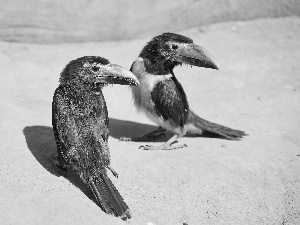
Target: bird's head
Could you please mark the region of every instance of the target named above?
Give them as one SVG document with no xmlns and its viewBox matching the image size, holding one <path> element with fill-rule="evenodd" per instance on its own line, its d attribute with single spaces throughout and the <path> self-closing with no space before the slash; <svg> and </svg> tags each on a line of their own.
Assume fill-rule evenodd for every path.
<svg viewBox="0 0 300 225">
<path fill-rule="evenodd" d="M 133 73 L 124 68 L 120 66 L 115 64 L 111 64 L 107 59 L 97 56 L 84 56 L 68 63 L 64 70 L 61 72 L 60 83 L 65 84 L 74 85 L 79 88 L 89 89 L 93 89 L 97 90 L 109 84 L 134 85 L 139 85 L 139 82 Z"/>
<path fill-rule="evenodd" d="M 171 33 L 164 33 L 155 37 L 149 42 L 146 45 L 141 52 L 139 56 L 145 60 L 145 66 L 147 71 L 152 73 L 161 74 L 165 74 L 170 72 L 174 67 L 183 63 L 193 66 L 203 67 L 215 69 L 219 69 L 218 63 L 210 53 L 202 47 L 197 45 L 193 43 L 193 40 L 189 38 L 182 35 Z"/>
</svg>

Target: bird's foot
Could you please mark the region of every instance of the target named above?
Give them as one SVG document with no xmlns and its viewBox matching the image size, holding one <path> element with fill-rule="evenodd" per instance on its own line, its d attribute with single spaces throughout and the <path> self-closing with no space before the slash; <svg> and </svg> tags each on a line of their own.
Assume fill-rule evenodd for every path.
<svg viewBox="0 0 300 225">
<path fill-rule="evenodd" d="M 122 141 L 126 141 L 141 142 L 146 142 L 158 139 L 158 138 L 166 136 L 165 133 L 165 129 L 164 129 L 160 127 L 158 129 L 151 132 L 142 136 L 138 137 L 132 137 L 134 138 L 126 137 L 122 137 L 118 140 Z"/>
<path fill-rule="evenodd" d="M 187 146 L 186 144 L 178 145 L 172 145 L 175 143 L 169 144 L 170 143 L 165 143 L 163 144 L 158 146 L 154 146 L 148 145 L 140 146 L 139 149 L 148 150 L 173 150 L 182 148 L 186 148 Z"/>
</svg>

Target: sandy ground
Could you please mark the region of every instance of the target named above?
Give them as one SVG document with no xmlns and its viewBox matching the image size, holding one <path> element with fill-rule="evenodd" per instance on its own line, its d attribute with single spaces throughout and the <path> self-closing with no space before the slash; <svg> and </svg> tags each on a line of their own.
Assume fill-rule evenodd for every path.
<svg viewBox="0 0 300 225">
<path fill-rule="evenodd" d="M 300 224 L 300 155 L 299 125 L 300 121 L 300 18 L 296 18 L 264 19 L 247 22 L 232 22 L 196 28 L 181 33 L 193 38 L 194 42 L 207 48 L 218 60 L 221 70 L 217 71 L 200 68 L 182 67 L 175 69 L 175 73 L 185 89 L 192 109 L 204 118 L 228 126 L 246 131 L 250 135 L 241 141 L 229 141 L 222 139 L 200 137 L 196 138 L 184 137 L 179 142 L 188 144 L 188 148 L 171 151 L 145 151 L 138 149 L 141 143 L 127 143 L 117 141 L 120 136 L 135 136 L 156 128 L 147 118 L 137 113 L 131 102 L 131 94 L 128 87 L 116 86 L 105 89 L 104 93 L 109 109 L 111 136 L 109 140 L 112 157 L 112 164 L 119 174 L 119 179 L 110 176 L 132 211 L 132 219 L 127 223 L 136 225 L 151 224 Z M 107 57 L 112 62 L 128 68 L 150 37 L 142 40 L 98 43 L 45 45 L 6 43 L 0 42 L 0 61 L 1 71 L 0 94 L 1 98 L 0 163 L 0 224 L 127 224 L 126 222 L 108 215 L 101 211 L 95 203 L 89 190 L 71 173 L 67 178 L 59 175 L 51 163 L 51 158 L 56 150 L 51 124 L 51 104 L 54 91 L 58 84 L 59 73 L 69 60 L 85 55 L 99 55 Z"/>
</svg>

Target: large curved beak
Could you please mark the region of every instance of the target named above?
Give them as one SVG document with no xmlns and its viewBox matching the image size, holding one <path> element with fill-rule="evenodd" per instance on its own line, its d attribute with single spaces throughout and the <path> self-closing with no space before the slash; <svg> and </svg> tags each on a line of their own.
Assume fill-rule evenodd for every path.
<svg viewBox="0 0 300 225">
<path fill-rule="evenodd" d="M 182 46 L 178 51 L 175 57 L 177 61 L 194 66 L 209 68 L 215 69 L 219 70 L 219 66 L 217 62 L 212 55 L 207 50 L 200 46 L 193 44 L 189 44 Z"/>
<path fill-rule="evenodd" d="M 106 64 L 108 65 L 101 66 L 100 73 L 99 77 L 98 75 L 96 81 L 97 82 L 98 82 L 110 84 L 132 85 L 134 85 L 135 86 L 140 84 L 138 80 L 134 74 L 128 70 L 116 64 Z"/>
</svg>

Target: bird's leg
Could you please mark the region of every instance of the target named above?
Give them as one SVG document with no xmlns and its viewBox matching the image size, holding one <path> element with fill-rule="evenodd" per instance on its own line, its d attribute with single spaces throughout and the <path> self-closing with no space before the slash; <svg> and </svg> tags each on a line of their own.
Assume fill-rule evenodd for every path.
<svg viewBox="0 0 300 225">
<path fill-rule="evenodd" d="M 162 136 L 165 136 L 165 131 L 167 131 L 163 128 L 161 127 L 157 127 L 159 128 L 151 132 L 146 134 L 139 137 L 132 137 L 134 138 L 126 137 L 122 137 L 118 140 L 122 141 L 126 141 L 143 142 L 147 142 L 147 141 L 156 139 Z"/>
<path fill-rule="evenodd" d="M 186 148 L 187 146 L 186 144 L 173 146 L 172 144 L 176 143 L 178 138 L 181 137 L 177 134 L 175 134 L 175 135 L 171 137 L 168 141 L 161 145 L 157 146 L 151 146 L 149 145 L 141 146 L 138 148 L 145 150 L 172 150 L 182 148 Z"/>
<path fill-rule="evenodd" d="M 110 170 L 115 177 L 118 178 L 118 174 L 111 165 L 107 165 L 106 167 Z"/>
</svg>

